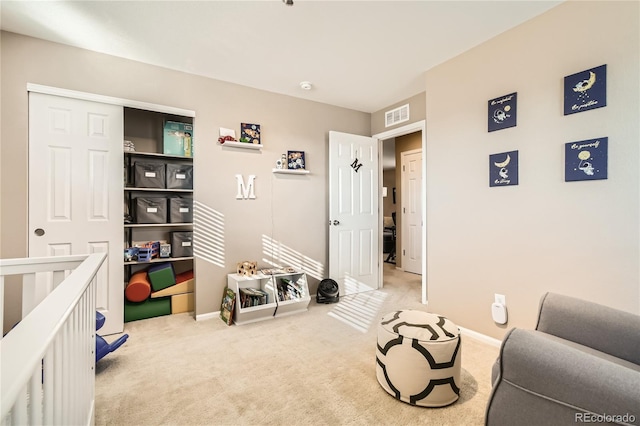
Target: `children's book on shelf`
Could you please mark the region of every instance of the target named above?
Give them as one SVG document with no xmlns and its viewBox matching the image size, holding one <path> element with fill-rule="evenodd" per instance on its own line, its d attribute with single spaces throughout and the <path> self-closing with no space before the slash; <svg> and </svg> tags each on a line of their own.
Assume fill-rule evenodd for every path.
<svg viewBox="0 0 640 426">
<path fill-rule="evenodd" d="M 287 278 L 281 278 L 277 284 L 278 298 L 281 301 L 291 300 L 298 299 L 303 297 L 303 288 L 297 283 Z"/>
<path fill-rule="evenodd" d="M 226 287 L 224 291 L 221 306 L 220 313 L 220 317 L 227 325 L 231 325 L 233 318 L 233 314 L 235 306 L 236 295 L 234 291 L 227 287 Z"/>
<path fill-rule="evenodd" d="M 264 290 L 252 288 L 240 288 L 240 306 L 243 308 L 247 308 L 262 305 L 269 304 L 268 293 Z"/>
</svg>

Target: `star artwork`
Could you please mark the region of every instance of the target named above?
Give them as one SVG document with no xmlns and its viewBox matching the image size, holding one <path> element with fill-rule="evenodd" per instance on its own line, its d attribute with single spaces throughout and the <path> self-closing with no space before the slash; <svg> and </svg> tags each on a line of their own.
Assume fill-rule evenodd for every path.
<svg viewBox="0 0 640 426">
<path fill-rule="evenodd" d="M 607 69 L 605 64 L 600 66 L 571 75 L 564 78 L 564 115 L 569 115 L 607 106 L 606 93 L 606 85 Z"/>
</svg>

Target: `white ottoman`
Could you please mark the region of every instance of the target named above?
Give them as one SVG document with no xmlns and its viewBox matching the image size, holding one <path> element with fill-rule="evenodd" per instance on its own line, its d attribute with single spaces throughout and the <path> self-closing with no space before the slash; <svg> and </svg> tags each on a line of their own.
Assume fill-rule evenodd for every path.
<svg viewBox="0 0 640 426">
<path fill-rule="evenodd" d="M 397 399 L 410 404 L 427 407 L 441 407 L 453 403 L 458 399 L 460 391 L 461 345 L 459 328 L 447 318 L 426 312 L 413 310 L 402 310 L 384 315 L 379 325 L 377 334 L 376 369 L 377 380 L 386 391 Z"/>
</svg>

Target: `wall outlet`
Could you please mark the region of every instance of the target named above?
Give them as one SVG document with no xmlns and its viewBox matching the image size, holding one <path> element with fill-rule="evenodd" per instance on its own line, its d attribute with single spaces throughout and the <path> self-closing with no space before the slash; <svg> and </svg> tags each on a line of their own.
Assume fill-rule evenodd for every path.
<svg viewBox="0 0 640 426">
<path fill-rule="evenodd" d="M 498 303 L 502 305 L 506 306 L 506 299 L 505 295 L 499 294 L 495 294 L 495 303 Z"/>
</svg>

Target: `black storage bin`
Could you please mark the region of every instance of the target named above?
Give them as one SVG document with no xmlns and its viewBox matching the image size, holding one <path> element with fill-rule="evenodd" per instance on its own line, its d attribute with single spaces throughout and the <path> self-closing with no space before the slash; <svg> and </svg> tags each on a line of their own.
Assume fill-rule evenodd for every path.
<svg viewBox="0 0 640 426">
<path fill-rule="evenodd" d="M 171 257 L 189 257 L 193 256 L 193 231 L 177 231 L 171 233 Z"/>
<path fill-rule="evenodd" d="M 138 197 L 133 200 L 136 223 L 142 224 L 144 223 L 159 224 L 167 222 L 167 198 L 146 198 Z"/>
<path fill-rule="evenodd" d="M 193 189 L 193 165 L 181 163 L 166 163 L 166 189 Z"/>
<path fill-rule="evenodd" d="M 135 161 L 134 166 L 134 186 L 141 188 L 165 188 L 165 164 L 163 163 Z"/>
<path fill-rule="evenodd" d="M 190 198 L 183 198 L 175 197 L 169 199 L 169 223 L 191 223 L 193 220 L 193 200 Z"/>
</svg>

